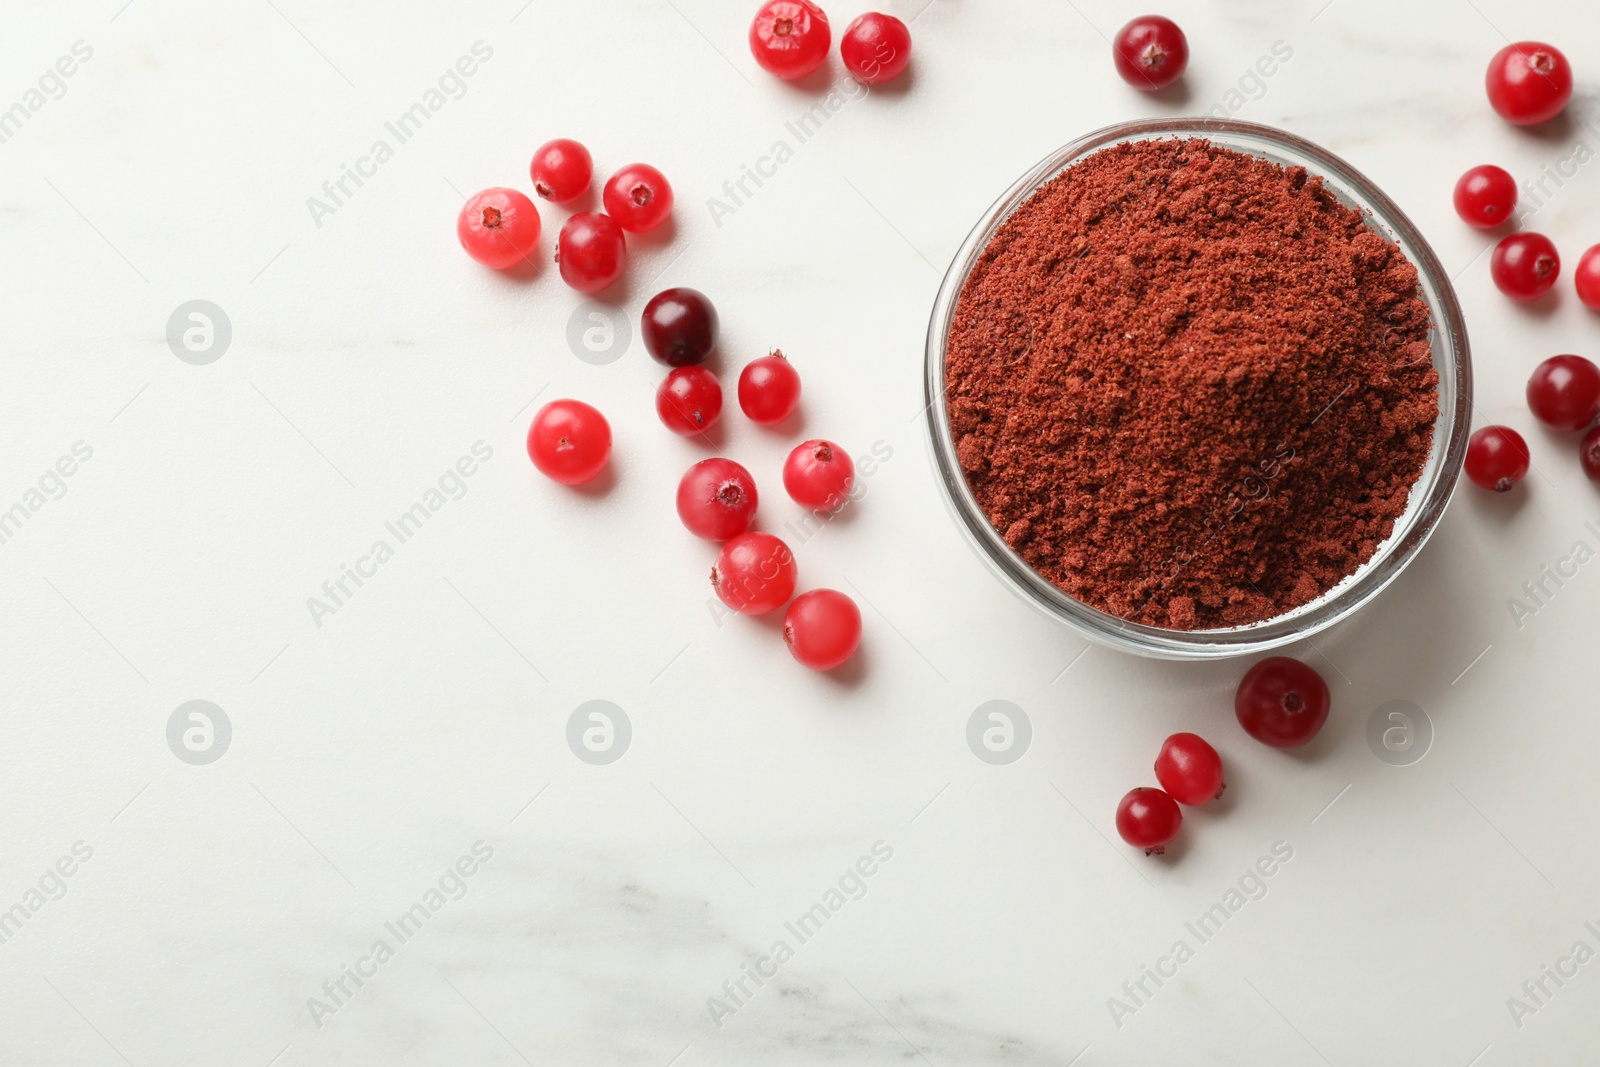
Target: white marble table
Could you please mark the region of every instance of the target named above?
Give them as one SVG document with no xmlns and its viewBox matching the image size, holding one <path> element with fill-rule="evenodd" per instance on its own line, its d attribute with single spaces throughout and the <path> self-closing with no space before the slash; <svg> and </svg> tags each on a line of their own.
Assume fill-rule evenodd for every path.
<svg viewBox="0 0 1600 1067">
<path fill-rule="evenodd" d="M 1600 507 L 1567 442 L 1533 428 L 1520 394 L 1533 364 L 1562 350 L 1596 355 L 1600 323 L 1572 298 L 1522 310 L 1492 291 L 1482 238 L 1453 218 L 1448 189 L 1466 166 L 1493 160 L 1547 186 L 1535 219 L 1569 258 L 1600 238 L 1594 125 L 1515 131 L 1485 106 L 1481 71 L 1506 34 L 1559 43 L 1581 72 L 1573 119 L 1600 120 L 1598 18 L 1582 0 L 1351 0 L 1174 5 L 1195 50 L 1185 91 L 1145 98 L 1114 78 L 1104 39 L 1140 6 L 1113 0 L 885 0 L 914 26 L 917 59 L 903 86 L 847 96 L 795 134 L 828 85 L 785 86 L 761 74 L 742 44 L 754 0 L 313 4 L 307 0 L 102 0 L 82 5 L 12 5 L 3 18 L 0 109 L 22 104 L 0 148 L 4 313 L 0 511 L 22 504 L 0 547 L 0 689 L 7 724 L 0 784 L 0 1062 L 11 1065 L 710 1064 L 1553 1064 L 1592 1058 L 1598 1009 L 1600 931 L 1594 652 L 1600 563 L 1585 563 L 1519 627 L 1507 603 L 1580 542 L 1600 548 Z M 1231 721 L 1237 664 L 1183 667 L 1092 650 L 1000 589 L 961 540 L 937 495 L 919 420 L 922 329 L 941 271 L 976 216 L 1018 173 L 1069 138 L 1116 120 L 1219 108 L 1323 142 L 1385 186 L 1460 276 L 1483 416 L 1523 428 L 1540 472 L 1509 500 L 1462 492 L 1423 557 L 1376 604 L 1297 653 L 1323 668 L 1336 692 L 1330 728 L 1296 757 L 1258 748 Z M 724 317 L 723 369 L 779 345 L 806 375 L 804 430 L 885 454 L 858 508 L 796 541 L 805 583 L 856 590 L 868 620 L 860 666 L 837 680 L 798 670 L 767 623 L 715 619 L 706 606 L 709 551 L 680 530 L 670 505 L 675 476 L 703 450 L 662 432 L 650 408 L 657 375 L 636 336 L 616 360 L 568 346 L 577 300 L 548 266 L 534 278 L 493 277 L 460 254 L 451 228 L 461 192 L 525 180 L 530 149 L 559 134 L 586 140 L 604 170 L 641 158 L 668 172 L 680 195 L 673 233 L 634 245 L 626 318 L 659 286 L 690 283 L 713 295 Z M 1231 767 L 1227 803 L 1192 817 L 1181 850 L 1149 863 L 1114 840 L 1112 808 L 1175 729 L 1210 735 Z M 520 444 L 535 397 L 585 397 L 613 415 L 617 475 L 601 492 L 565 493 L 533 474 Z M 1420 763 L 1386 765 L 1365 740 L 1372 712 L 1395 699 L 1423 708 L 1434 738 Z M 1009 766 L 980 762 L 965 742 L 971 712 L 997 698 L 1025 709 L 1032 744 Z M 787 439 L 730 419 L 722 444 L 761 478 L 773 527 L 801 518 L 776 487 Z M 620 760 L 584 763 L 566 741 L 574 709 L 600 699 L 624 709 L 631 733 Z M 184 362 L 167 343 L 168 318 L 208 300 L 216 333 Z M 209 764 L 177 759 L 192 701 L 209 701 Z M 437 507 L 402 541 L 387 528 L 433 490 Z M 433 89 L 439 106 L 402 139 L 388 128 Z"/>
</svg>

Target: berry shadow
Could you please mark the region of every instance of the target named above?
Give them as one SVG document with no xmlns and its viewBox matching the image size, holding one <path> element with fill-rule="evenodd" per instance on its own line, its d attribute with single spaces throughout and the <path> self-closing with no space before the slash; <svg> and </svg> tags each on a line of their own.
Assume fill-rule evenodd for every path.
<svg viewBox="0 0 1600 1067">
<path fill-rule="evenodd" d="M 515 282 L 520 285 L 533 283 L 543 276 L 546 270 L 554 266 L 553 259 L 554 249 L 550 249 L 550 256 L 545 256 L 542 249 L 536 248 L 529 256 L 514 266 L 503 270 L 492 271 L 494 274 Z"/>
<path fill-rule="evenodd" d="M 599 474 L 588 481 L 577 485 L 565 487 L 577 495 L 591 499 L 599 499 L 609 494 L 619 481 L 618 466 L 614 454 Z"/>
<path fill-rule="evenodd" d="M 1464 488 L 1464 493 L 1471 502 L 1468 506 L 1472 509 L 1478 521 L 1490 522 L 1501 529 L 1509 526 L 1524 507 L 1528 506 L 1529 488 L 1526 484 L 1530 478 L 1540 477 L 1531 473 L 1522 482 L 1505 492 L 1485 491 L 1474 485 Z"/>
<path fill-rule="evenodd" d="M 1532 126 L 1515 127 L 1525 136 L 1542 142 L 1552 147 L 1568 147 L 1580 130 L 1580 123 L 1573 117 L 1573 109 L 1570 104 L 1559 115 L 1543 123 Z"/>
<path fill-rule="evenodd" d="M 626 263 L 619 279 L 606 288 L 594 293 L 583 293 L 573 289 L 574 294 L 581 300 L 588 300 L 614 307 L 620 312 L 633 296 L 633 285 L 635 280 Z"/>
<path fill-rule="evenodd" d="M 1141 95 L 1157 102 L 1165 107 L 1176 108 L 1185 108 L 1190 104 L 1193 98 L 1193 92 L 1189 86 L 1187 78 L 1181 77 L 1175 82 L 1161 89 L 1147 92 L 1136 90 Z"/>
<path fill-rule="evenodd" d="M 881 95 L 893 99 L 902 97 L 908 94 L 914 89 L 917 79 L 917 64 L 914 58 L 901 73 L 889 81 L 863 86 L 871 96 Z"/>
<path fill-rule="evenodd" d="M 848 691 L 858 689 L 865 681 L 870 663 L 870 655 L 867 644 L 862 643 L 850 659 L 840 666 L 825 672 L 817 672 L 830 687 Z"/>
<path fill-rule="evenodd" d="M 561 210 L 569 215 L 590 211 L 602 211 L 602 190 L 603 182 L 597 173 L 584 192 L 572 199 L 559 204 L 542 199 L 537 202 L 548 206 L 553 210 Z"/>
<path fill-rule="evenodd" d="M 831 62 L 824 62 L 815 70 L 797 79 L 778 79 L 788 91 L 797 96 L 810 96 L 825 95 L 835 81 L 836 73 Z"/>
<path fill-rule="evenodd" d="M 675 210 L 659 225 L 653 229 L 644 233 L 628 233 L 625 238 L 629 246 L 630 261 L 636 250 L 642 253 L 653 253 L 661 251 L 675 240 L 678 230 Z"/>
<path fill-rule="evenodd" d="M 772 425 L 751 424 L 763 433 L 777 437 L 789 437 L 804 440 L 807 427 L 807 418 L 804 406 L 800 405 L 786 418 L 782 422 Z M 737 387 L 735 380 L 735 395 Z"/>
<path fill-rule="evenodd" d="M 1546 293 L 1532 300 L 1524 301 L 1512 301 L 1518 313 L 1530 319 L 1540 322 L 1548 321 L 1558 312 L 1563 300 L 1563 287 L 1558 277 L 1557 283 Z"/>
<path fill-rule="evenodd" d="M 708 449 L 717 456 L 724 456 L 728 435 L 727 400 L 725 396 L 723 412 L 711 426 L 691 435 L 682 435 L 684 440 L 704 449 Z"/>
<path fill-rule="evenodd" d="M 1134 857 L 1135 862 L 1154 862 L 1164 866 L 1175 866 L 1180 863 L 1193 847 L 1194 834 L 1185 830 L 1180 830 L 1178 836 L 1164 847 L 1164 852 L 1158 855 Z M 1186 809 L 1183 821 L 1187 824 L 1193 809 Z"/>
</svg>

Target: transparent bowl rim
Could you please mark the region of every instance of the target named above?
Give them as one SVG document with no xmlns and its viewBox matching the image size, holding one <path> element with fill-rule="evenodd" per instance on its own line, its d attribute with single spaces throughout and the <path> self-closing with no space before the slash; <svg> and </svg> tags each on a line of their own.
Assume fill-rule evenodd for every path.
<svg viewBox="0 0 1600 1067">
<path fill-rule="evenodd" d="M 1381 189 L 1341 158 L 1308 140 L 1274 127 L 1240 121 L 1193 117 L 1140 120 L 1111 125 L 1077 138 L 1040 161 L 1000 196 L 969 233 L 945 274 L 930 316 L 925 359 L 925 423 L 942 494 L 961 528 L 984 562 L 1026 601 L 1096 643 L 1147 656 L 1172 659 L 1208 659 L 1246 655 L 1293 643 L 1347 618 L 1393 582 L 1428 540 L 1448 506 L 1464 461 L 1473 396 L 1469 343 L 1462 312 L 1446 270 L 1416 226 Z M 973 267 L 1002 223 L 1043 184 L 1089 154 L 1122 141 L 1194 136 L 1280 162 L 1302 164 L 1342 201 L 1362 209 L 1377 232 L 1398 244 L 1418 270 L 1421 295 L 1430 308 L 1432 357 L 1439 374 L 1439 412 L 1428 462 L 1412 488 L 1408 509 L 1367 564 L 1318 599 L 1286 613 L 1247 626 L 1182 632 L 1131 622 L 1089 606 L 1057 588 L 1017 555 L 988 521 L 960 469 L 944 397 L 945 346 L 956 303 Z"/>
</svg>

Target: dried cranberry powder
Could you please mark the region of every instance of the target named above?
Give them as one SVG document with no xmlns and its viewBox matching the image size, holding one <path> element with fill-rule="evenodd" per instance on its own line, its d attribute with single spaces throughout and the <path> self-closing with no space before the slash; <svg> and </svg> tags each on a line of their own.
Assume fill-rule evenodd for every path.
<svg viewBox="0 0 1600 1067">
<path fill-rule="evenodd" d="M 1123 619 L 1180 630 L 1250 625 L 1314 600 L 1366 562 L 1391 532 L 1427 459 L 1438 409 L 1437 382 L 1415 267 L 1312 175 L 1194 138 L 1125 142 L 1090 155 L 1043 186 L 1001 225 L 961 290 L 947 343 L 947 404 L 960 464 L 989 522 L 1031 566 L 1070 595 Z"/>
</svg>

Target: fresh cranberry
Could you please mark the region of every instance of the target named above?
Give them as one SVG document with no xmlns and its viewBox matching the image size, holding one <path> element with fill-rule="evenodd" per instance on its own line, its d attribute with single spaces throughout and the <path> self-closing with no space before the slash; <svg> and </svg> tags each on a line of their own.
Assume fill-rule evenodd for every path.
<svg viewBox="0 0 1600 1067">
<path fill-rule="evenodd" d="M 898 18 L 883 13 L 872 12 L 861 15 L 849 24 L 841 39 L 841 56 L 847 69 L 860 83 L 875 84 L 890 81 L 904 71 L 911 58 L 911 38 L 907 26 Z"/>
<path fill-rule="evenodd" d="M 1600 368 L 1586 358 L 1575 355 L 1559 355 L 1547 359 L 1537 366 L 1529 380 L 1526 391 L 1527 401 L 1531 411 L 1539 421 L 1554 430 L 1565 432 L 1579 431 L 1589 426 L 1600 412 Z"/>
<path fill-rule="evenodd" d="M 467 200 L 458 215 L 457 232 L 462 247 L 477 261 L 495 269 L 503 270 L 518 265 L 534 251 L 541 229 L 541 221 L 536 205 L 522 193 L 508 188 L 494 187 L 478 193 Z"/>
<path fill-rule="evenodd" d="M 800 396 L 800 380 L 798 374 L 779 349 L 748 364 L 741 373 L 738 384 L 738 397 L 741 408 L 748 418 L 760 425 L 775 426 L 788 418 L 798 404 Z"/>
<path fill-rule="evenodd" d="M 1126 843 L 1144 850 L 1147 855 L 1162 855 L 1166 847 L 1179 833 L 1182 823 L 1182 813 L 1173 797 L 1160 789 L 1144 787 L 1132 790 L 1123 797 L 1116 811 L 1116 824 L 1119 834 Z"/>
<path fill-rule="evenodd" d="M 795 502 L 807 508 L 837 510 L 846 500 L 854 481 L 854 465 L 848 454 L 836 444 L 822 439 L 805 441 L 790 452 L 783 469 L 783 480 L 786 491 Z"/>
<path fill-rule="evenodd" d="M 761 7 L 751 25 L 748 38 L 751 51 L 760 67 L 781 78 L 794 79 L 811 73 L 825 61 L 831 44 L 831 31 L 827 17 L 820 7 L 808 0 L 772 0 Z"/>
<path fill-rule="evenodd" d="M 1480 165 L 1469 170 L 1459 179 L 1454 189 L 1453 201 L 1456 212 L 1463 221 L 1476 228 L 1489 229 L 1499 226 L 1511 217 L 1517 201 L 1518 193 L 1515 181 L 1507 171 L 1494 165 Z"/>
<path fill-rule="evenodd" d="M 1155 764 L 1155 772 L 1161 787 L 1177 801 L 1191 806 L 1203 804 L 1221 796 L 1225 788 L 1222 762 L 1216 750 L 1200 736 L 1192 733 L 1179 733 L 1171 736 L 1164 742 Z"/>
<path fill-rule="evenodd" d="M 1589 310 L 1600 311 L 1600 245 L 1595 245 L 1585 251 L 1578 263 L 1574 276 L 1575 287 L 1580 300 Z"/>
<path fill-rule="evenodd" d="M 793 594 L 796 582 L 796 568 L 793 554 L 784 542 L 768 533 L 746 532 L 737 535 L 724 544 L 711 575 L 711 583 L 718 596 L 728 607 L 745 614 L 762 614 L 784 606 Z"/>
<path fill-rule="evenodd" d="M 1552 119 L 1563 110 L 1571 96 L 1573 88 L 1573 72 L 1565 56 L 1557 49 L 1547 44 L 1525 41 L 1509 45 L 1497 52 L 1490 62 L 1486 76 L 1486 88 L 1491 106 L 1503 118 L 1516 125 L 1533 125 Z"/>
<path fill-rule="evenodd" d="M 620 277 L 626 264 L 626 246 L 623 231 L 613 218 L 598 212 L 581 212 L 571 216 L 563 226 L 559 236 L 557 257 L 561 276 L 568 285 L 581 292 L 591 294 L 607 288 Z"/>
<path fill-rule="evenodd" d="M 1530 455 L 1525 441 L 1517 431 L 1505 426 L 1487 426 L 1476 431 L 1469 439 L 1465 462 L 1465 472 L 1472 482 L 1482 488 L 1497 492 L 1506 492 L 1522 479 L 1530 467 Z"/>
<path fill-rule="evenodd" d="M 562 399 L 548 402 L 536 414 L 530 426 L 527 439 L 528 453 L 537 470 L 561 484 L 574 485 L 590 480 L 604 468 L 610 453 L 612 440 L 609 424 L 600 412 L 588 404 L 573 399 Z"/>
<path fill-rule="evenodd" d="M 1555 246 L 1546 236 L 1529 232 L 1511 234 L 1500 241 L 1491 255 L 1490 270 L 1496 286 L 1509 297 L 1521 301 L 1531 300 L 1543 295 L 1554 286 L 1560 271 L 1560 260 Z"/>
<path fill-rule="evenodd" d="M 672 189 L 664 175 L 657 168 L 641 163 L 635 163 L 622 168 L 607 181 L 602 196 L 605 211 L 625 230 L 636 233 L 648 232 L 663 223 L 670 214 L 674 201 Z"/>
<path fill-rule="evenodd" d="M 1580 444 L 1580 462 L 1587 477 L 1593 482 L 1600 484 L 1600 426 L 1593 428 L 1585 435 Z"/>
<path fill-rule="evenodd" d="M 811 669 L 821 671 L 832 670 L 849 660 L 858 647 L 862 625 L 860 611 L 852 599 L 841 592 L 829 589 L 818 589 L 806 592 L 795 598 L 785 613 L 783 628 L 783 637 L 791 653 L 798 662 Z"/>
<path fill-rule="evenodd" d="M 1306 744 L 1316 736 L 1328 717 L 1331 699 L 1327 685 L 1317 671 L 1299 661 L 1286 657 L 1276 656 L 1260 660 L 1243 676 L 1236 693 L 1235 704 L 1236 717 L 1247 733 L 1261 743 L 1277 748 L 1294 748 Z"/>
<path fill-rule="evenodd" d="M 723 396 L 721 386 L 714 375 L 701 366 L 675 368 L 670 372 L 656 392 L 656 406 L 658 415 L 663 424 L 673 432 L 685 436 L 692 436 L 701 433 L 716 422 L 722 408 Z"/>
<path fill-rule="evenodd" d="M 589 187 L 593 174 L 592 158 L 585 146 L 574 140 L 562 138 L 547 142 L 535 151 L 529 169 L 536 193 L 542 198 L 557 203 L 568 202 L 582 195 Z"/>
<path fill-rule="evenodd" d="M 1151 15 L 1134 19 L 1121 28 L 1113 41 L 1113 57 L 1117 71 L 1124 80 L 1138 89 L 1149 91 L 1162 89 L 1176 81 L 1183 73 L 1188 62 L 1189 52 L 1186 36 L 1176 23 L 1164 17 Z"/>
<path fill-rule="evenodd" d="M 645 306 L 642 317 L 642 334 L 647 350 L 659 362 L 676 367 L 702 363 L 711 355 L 716 342 L 719 320 L 715 307 L 703 293 L 689 287 L 676 287 L 657 293 Z"/>
<path fill-rule="evenodd" d="M 748 470 L 734 461 L 719 457 L 697 462 L 684 474 L 677 489 L 676 506 L 680 519 L 690 532 L 706 540 L 724 541 L 744 533 L 752 523 L 758 506 L 756 485 Z"/>
</svg>

